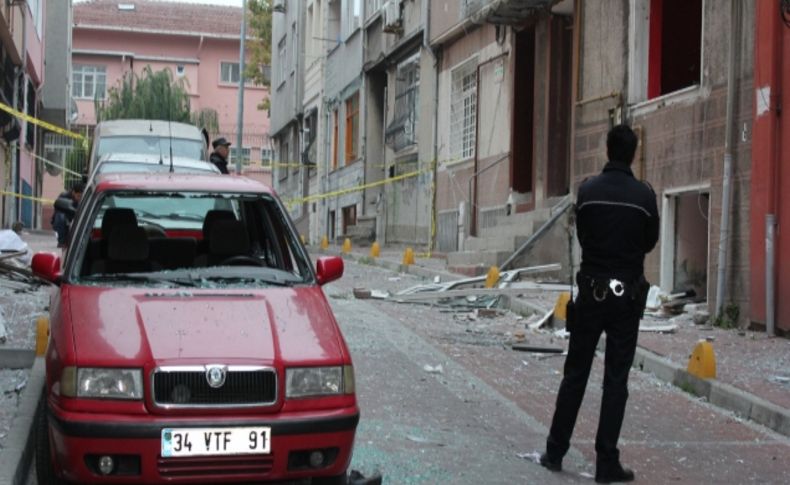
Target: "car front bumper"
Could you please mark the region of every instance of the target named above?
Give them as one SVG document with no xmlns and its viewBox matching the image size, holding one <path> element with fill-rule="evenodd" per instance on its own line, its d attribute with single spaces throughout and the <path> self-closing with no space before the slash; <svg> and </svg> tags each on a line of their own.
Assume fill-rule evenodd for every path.
<svg viewBox="0 0 790 485">
<path fill-rule="evenodd" d="M 347 408 L 306 412 L 290 415 L 247 416 L 234 418 L 211 416 L 180 418 L 169 416 L 133 416 L 75 413 L 51 407 L 48 414 L 54 466 L 57 473 L 67 480 L 79 483 L 215 483 L 277 481 L 319 476 L 334 476 L 344 473 L 350 463 L 356 427 L 359 420 L 359 409 L 355 406 Z M 261 455 L 204 456 L 199 457 L 165 458 L 161 457 L 161 432 L 163 428 L 215 427 L 219 428 L 265 426 L 271 427 L 271 454 Z M 299 457 L 316 450 L 322 451 L 327 458 L 325 465 L 314 468 L 299 465 Z M 102 475 L 97 469 L 96 464 L 99 456 L 112 456 L 118 465 L 111 475 Z"/>
</svg>

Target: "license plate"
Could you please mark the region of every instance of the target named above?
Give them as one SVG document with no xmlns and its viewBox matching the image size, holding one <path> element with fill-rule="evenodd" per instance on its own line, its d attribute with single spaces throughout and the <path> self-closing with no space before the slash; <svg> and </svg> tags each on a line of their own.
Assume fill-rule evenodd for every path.
<svg viewBox="0 0 790 485">
<path fill-rule="evenodd" d="M 234 427 L 232 428 L 166 428 L 161 430 L 161 457 L 198 456 L 252 454 L 268 454 L 271 450 L 271 427 Z"/>
</svg>

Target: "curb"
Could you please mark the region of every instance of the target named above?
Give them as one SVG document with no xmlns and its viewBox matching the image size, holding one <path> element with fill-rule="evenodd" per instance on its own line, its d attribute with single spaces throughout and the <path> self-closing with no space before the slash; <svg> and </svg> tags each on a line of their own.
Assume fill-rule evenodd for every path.
<svg viewBox="0 0 790 485">
<path fill-rule="evenodd" d="M 644 371 L 652 373 L 658 378 L 674 385 L 696 396 L 705 398 L 710 403 L 716 406 L 733 412 L 741 417 L 758 423 L 786 436 L 790 436 L 790 411 L 761 398 L 715 379 L 701 379 L 691 374 L 684 368 L 642 347 L 637 347 L 634 365 Z"/>
<path fill-rule="evenodd" d="M 5 447 L 0 450 L 0 483 L 7 484 L 22 485 L 26 482 L 29 469 L 33 458 L 34 434 L 33 429 L 39 402 L 42 396 L 45 384 L 45 362 L 44 357 L 36 357 L 35 361 L 31 370 L 26 388 L 21 397 L 17 413 L 6 441 Z"/>
<path fill-rule="evenodd" d="M 740 417 L 753 421 L 785 436 L 790 437 L 790 411 L 761 398 L 715 379 L 701 379 L 691 374 L 683 367 L 647 349 L 637 346 L 633 366 L 643 371 L 651 373 L 659 379 L 706 400 L 717 407 L 736 413 Z M 373 263 L 367 264 L 398 272 L 405 272 L 428 278 L 438 275 L 444 278 L 459 279 L 461 275 L 415 266 L 406 266 L 378 259 Z M 505 298 L 505 306 L 510 310 L 519 314 L 545 313 L 549 310 L 521 298 Z M 323 254 L 331 254 L 346 257 L 356 262 L 359 260 L 352 254 L 344 254 L 324 250 Z"/>
</svg>

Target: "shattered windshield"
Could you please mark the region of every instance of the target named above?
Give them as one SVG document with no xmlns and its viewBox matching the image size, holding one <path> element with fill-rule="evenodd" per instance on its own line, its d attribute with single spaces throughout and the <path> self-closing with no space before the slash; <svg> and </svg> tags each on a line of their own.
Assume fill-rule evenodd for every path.
<svg viewBox="0 0 790 485">
<path fill-rule="evenodd" d="M 311 277 L 308 264 L 285 214 L 270 194 L 234 194 L 170 192 L 137 192 L 112 192 L 105 195 L 95 209 L 91 223 L 86 226 L 89 233 L 79 248 L 78 279 L 87 284 L 121 286 L 218 288 L 225 287 L 288 286 L 307 282 Z"/>
</svg>

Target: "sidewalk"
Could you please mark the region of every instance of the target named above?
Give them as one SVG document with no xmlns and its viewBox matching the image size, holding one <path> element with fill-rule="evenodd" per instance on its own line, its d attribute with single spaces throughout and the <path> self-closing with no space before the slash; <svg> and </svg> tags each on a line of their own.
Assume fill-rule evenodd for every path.
<svg viewBox="0 0 790 485">
<path fill-rule="evenodd" d="M 723 329 L 706 325 L 695 325 L 690 316 L 680 316 L 671 321 L 678 326 L 674 333 L 658 333 L 640 332 L 635 366 L 708 401 L 717 406 L 727 409 L 785 435 L 790 437 L 790 340 L 767 336 L 763 333 L 737 329 Z M 401 264 L 405 248 L 381 248 L 380 258 L 369 258 L 370 247 L 354 247 L 349 254 L 342 254 L 345 259 L 378 266 L 393 271 L 407 272 L 431 280 L 438 275 L 443 282 L 467 277 L 447 271 L 445 259 L 417 257 L 414 265 L 405 267 Z M 695 346 L 701 340 L 708 340 L 713 346 L 716 363 L 716 379 L 701 380 L 687 372 L 689 358 Z M 554 296 L 548 298 L 546 294 L 528 298 L 510 298 L 510 309 L 517 312 L 528 312 L 535 307 L 548 311 L 554 306 Z M 308 248 L 313 258 L 323 255 L 342 255 L 340 246 L 334 245 L 322 252 L 318 246 Z M 655 324 L 668 323 L 667 319 L 646 317 L 643 323 Z M 419 254 L 419 249 L 415 248 L 415 254 Z"/>
</svg>

